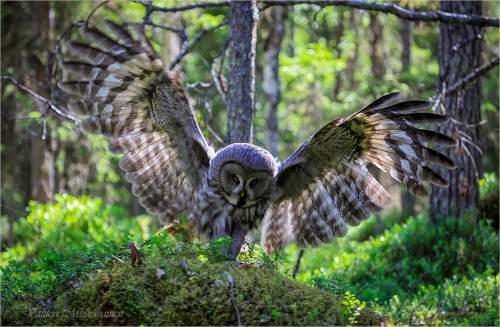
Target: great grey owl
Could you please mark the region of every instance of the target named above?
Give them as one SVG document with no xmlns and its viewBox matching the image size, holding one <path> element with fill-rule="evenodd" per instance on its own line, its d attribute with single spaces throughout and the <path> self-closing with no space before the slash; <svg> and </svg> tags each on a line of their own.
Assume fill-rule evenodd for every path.
<svg viewBox="0 0 500 327">
<path fill-rule="evenodd" d="M 104 24 L 107 33 L 86 24 L 79 29 L 88 42 L 68 42 L 69 52 L 80 60 L 60 62 L 66 80 L 58 84 L 65 97 L 65 104 L 72 113 L 84 117 L 80 127 L 88 133 L 101 134 L 110 139 L 109 149 L 112 153 L 124 154 L 119 163 L 132 187 L 132 192 L 150 213 L 158 214 L 162 224 L 174 222 L 183 211 L 197 231 L 212 239 L 231 236 L 233 241 L 227 252 L 230 258 L 236 258 L 247 232 L 261 225 L 261 242 L 266 253 L 280 250 L 291 241 L 302 247 L 316 247 L 345 235 L 348 225 L 356 225 L 390 204 L 390 196 L 368 170 L 366 164 L 370 162 L 405 186 L 410 192 L 418 196 L 428 196 L 422 182 L 427 181 L 446 188 L 447 182 L 429 167 L 434 163 L 451 169 L 455 166 L 448 158 L 425 145 L 430 142 L 444 146 L 454 146 L 456 141 L 444 135 L 415 127 L 419 123 L 439 124 L 448 121 L 443 115 L 418 112 L 430 106 L 428 101 L 409 101 L 391 104 L 399 95 L 395 93 L 386 95 L 347 118 L 333 120 L 313 135 L 285 161 L 280 163 L 265 149 L 247 143 L 231 144 L 215 152 L 205 139 L 193 114 L 185 92 L 176 74 L 167 70 L 140 27 L 118 25 L 107 20 Z"/>
</svg>

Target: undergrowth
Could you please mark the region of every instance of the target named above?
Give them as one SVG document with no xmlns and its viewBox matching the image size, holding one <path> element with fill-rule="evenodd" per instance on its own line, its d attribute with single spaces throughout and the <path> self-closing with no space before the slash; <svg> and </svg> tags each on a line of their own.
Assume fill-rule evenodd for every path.
<svg viewBox="0 0 500 327">
<path fill-rule="evenodd" d="M 481 182 L 481 207 L 478 215 L 466 214 L 464 219 L 450 218 L 434 226 L 425 214 L 402 221 L 398 212 L 390 212 L 387 220 L 382 219 L 386 231 L 376 233 L 373 222 L 363 224 L 345 238 L 315 250 L 305 250 L 296 282 L 289 277 L 294 266 L 297 249 L 292 244 L 285 253 L 266 256 L 259 246 L 250 246 L 246 252 L 238 257 L 239 262 L 229 262 L 221 254 L 231 240 L 221 240 L 205 243 L 193 240 L 185 221 L 169 230 L 174 237 L 163 231 L 152 236 L 151 217 L 128 218 L 127 213 L 117 206 L 104 205 L 100 199 L 75 198 L 64 195 L 58 196 L 56 203 L 43 205 L 31 203 L 28 217 L 17 222 L 14 229 L 20 241 L 12 247 L 1 253 L 2 263 L 2 323 L 10 325 L 96 325 L 100 324 L 198 325 L 366 325 L 396 322 L 409 325 L 499 325 L 499 308 L 498 233 L 493 227 L 499 217 L 485 217 L 492 207 L 483 203 L 498 197 L 498 182 L 495 175 L 487 175 Z"/>
<path fill-rule="evenodd" d="M 452 217 L 435 226 L 425 214 L 399 222 L 397 213 L 389 213 L 389 219 L 382 218 L 387 229 L 380 233 L 375 233 L 373 221 L 364 223 L 345 238 L 317 249 L 309 250 L 304 254 L 298 279 L 353 301 L 352 297 L 399 322 L 410 325 L 499 325 L 499 240 L 497 227 L 498 215 L 486 216 L 497 203 L 489 203 L 493 199 L 498 199 L 498 180 L 494 174 L 486 174 L 480 183 L 481 197 L 480 209 L 476 214 L 466 213 L 459 219 Z M 288 257 L 294 259 L 293 253 L 297 251 L 293 246 L 288 251 Z M 371 235 L 363 242 L 356 241 L 361 236 Z"/>
<path fill-rule="evenodd" d="M 12 227 L 15 236 L 18 241 L 6 251 L 3 251 L 0 255 L 2 266 L 6 266 L 12 260 L 29 260 L 35 258 L 48 248 L 53 248 L 65 252 L 70 250 L 78 252 L 89 248 L 106 246 L 106 242 L 116 242 L 127 239 L 142 242 L 153 234 L 153 218 L 147 215 L 130 218 L 127 210 L 118 205 L 107 205 L 99 198 L 90 198 L 85 196 L 78 198 L 65 194 L 57 194 L 55 198 L 55 203 L 41 204 L 31 200 L 28 209 L 28 216 L 15 222 Z"/>
<path fill-rule="evenodd" d="M 140 248 L 140 260 L 131 244 L 109 244 L 97 251 L 93 247 L 81 252 L 71 252 L 64 254 L 58 251 L 44 250 L 37 259 L 27 263 L 13 261 L 2 270 L 2 323 L 9 325 L 141 325 L 296 325 L 379 324 L 386 319 L 372 310 L 341 301 L 332 294 L 292 280 L 279 271 L 280 261 L 265 255 L 258 245 L 239 258 L 244 262 L 229 262 L 220 253 L 220 249 L 226 245 L 223 239 L 206 244 L 180 240 L 162 232 L 152 238 Z M 353 309 L 358 314 L 354 317 L 349 314 Z"/>
</svg>

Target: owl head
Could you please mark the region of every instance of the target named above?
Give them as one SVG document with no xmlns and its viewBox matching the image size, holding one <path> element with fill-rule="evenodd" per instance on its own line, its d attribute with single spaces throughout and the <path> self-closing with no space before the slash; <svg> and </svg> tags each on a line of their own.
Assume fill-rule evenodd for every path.
<svg viewBox="0 0 500 327">
<path fill-rule="evenodd" d="M 210 162 L 209 178 L 214 181 L 217 186 L 218 191 L 226 198 L 228 202 L 236 206 L 245 208 L 252 206 L 260 202 L 268 202 L 275 187 L 275 182 L 278 171 L 278 166 L 276 160 L 267 150 L 248 143 L 234 143 L 220 150 Z"/>
</svg>

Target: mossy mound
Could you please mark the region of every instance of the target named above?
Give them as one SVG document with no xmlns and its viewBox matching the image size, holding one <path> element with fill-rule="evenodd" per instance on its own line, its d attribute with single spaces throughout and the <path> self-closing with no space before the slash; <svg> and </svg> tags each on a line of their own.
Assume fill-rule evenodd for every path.
<svg viewBox="0 0 500 327">
<path fill-rule="evenodd" d="M 116 262 L 111 266 L 90 274 L 83 283 L 79 281 L 48 299 L 33 301 L 15 299 L 2 313 L 2 322 L 7 325 L 212 325 L 238 325 L 240 321 L 244 325 L 344 325 L 349 323 L 346 308 L 333 294 L 290 279 L 270 264 L 243 264 L 209 257 L 192 250 L 144 253 L 141 266 L 133 266 L 129 261 Z M 360 308 L 355 321 L 361 325 L 380 325 L 385 319 L 370 309 Z"/>
</svg>

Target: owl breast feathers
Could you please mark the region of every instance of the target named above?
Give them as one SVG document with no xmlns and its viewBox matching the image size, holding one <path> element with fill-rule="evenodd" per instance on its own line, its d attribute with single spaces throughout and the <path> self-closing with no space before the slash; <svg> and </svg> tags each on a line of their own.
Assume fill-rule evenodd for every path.
<svg viewBox="0 0 500 327">
<path fill-rule="evenodd" d="M 392 104 L 399 94 L 388 94 L 348 117 L 330 122 L 313 135 L 283 163 L 278 164 L 270 153 L 264 149 L 250 144 L 232 144 L 215 152 L 205 139 L 193 114 L 182 85 L 174 73 L 168 71 L 150 44 L 141 27 L 121 26 L 106 20 L 103 24 L 106 32 L 85 24 L 79 29 L 88 42 L 67 42 L 69 54 L 79 59 L 60 62 L 68 80 L 58 83 L 65 97 L 65 106 L 74 114 L 85 117 L 80 126 L 87 133 L 101 134 L 110 139 L 109 151 L 123 155 L 119 163 L 132 187 L 132 192 L 149 212 L 158 215 L 162 224 L 174 222 L 183 211 L 199 232 L 213 239 L 230 236 L 234 239 L 227 253 L 232 258 L 236 257 L 248 231 L 262 225 L 262 246 L 267 253 L 282 249 L 290 241 L 302 247 L 316 247 L 345 235 L 348 225 L 355 226 L 390 204 L 390 196 L 368 170 L 367 163 L 373 164 L 418 196 L 427 196 L 424 181 L 446 188 L 447 182 L 431 168 L 434 163 L 451 169 L 455 166 L 449 159 L 425 145 L 431 143 L 443 146 L 454 146 L 456 141 L 444 135 L 416 127 L 419 123 L 440 124 L 449 119 L 439 114 L 420 112 L 431 105 L 426 101 L 408 101 Z"/>
</svg>

